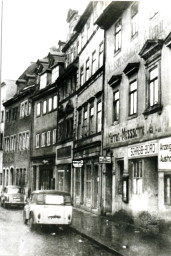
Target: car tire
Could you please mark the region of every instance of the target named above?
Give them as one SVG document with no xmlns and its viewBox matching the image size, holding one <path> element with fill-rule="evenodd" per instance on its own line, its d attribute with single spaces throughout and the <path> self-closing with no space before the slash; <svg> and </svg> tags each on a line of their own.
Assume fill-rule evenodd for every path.
<svg viewBox="0 0 171 256">
<path fill-rule="evenodd" d="M 31 214 L 28 222 L 29 224 L 30 230 L 35 230 L 35 227 L 33 215 Z"/>
<path fill-rule="evenodd" d="M 23 211 L 23 220 L 24 224 L 28 225 L 26 224 L 28 224 L 28 219 L 26 219 L 26 213 L 27 212 Z"/>
</svg>

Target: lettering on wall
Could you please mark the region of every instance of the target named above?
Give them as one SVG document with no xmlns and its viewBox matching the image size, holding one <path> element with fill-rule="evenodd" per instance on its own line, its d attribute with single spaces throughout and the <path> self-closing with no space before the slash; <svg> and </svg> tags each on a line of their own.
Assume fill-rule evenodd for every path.
<svg viewBox="0 0 171 256">
<path fill-rule="evenodd" d="M 130 146 L 128 146 L 128 158 L 142 157 L 145 156 L 154 156 L 158 155 L 158 142 L 156 141 L 148 141 L 150 142 L 146 142 L 138 144 L 137 144 Z"/>
<path fill-rule="evenodd" d="M 121 132 L 114 134 L 109 134 L 110 142 L 110 143 L 114 143 L 119 142 L 126 141 L 133 138 L 139 138 L 143 136 L 144 134 L 144 126 L 140 126 L 142 127 L 138 127 L 126 130 L 126 128 L 122 128 Z"/>
<path fill-rule="evenodd" d="M 169 137 L 170 138 L 161 139 L 159 142 L 159 154 L 158 161 L 159 169 L 171 169 L 171 138 Z"/>
</svg>

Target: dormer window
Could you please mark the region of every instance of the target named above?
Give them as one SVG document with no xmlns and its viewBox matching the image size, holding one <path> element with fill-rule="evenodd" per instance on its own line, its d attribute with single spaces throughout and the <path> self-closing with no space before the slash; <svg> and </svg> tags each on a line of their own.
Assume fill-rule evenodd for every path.
<svg viewBox="0 0 171 256">
<path fill-rule="evenodd" d="M 47 73 L 44 73 L 44 74 L 40 76 L 40 89 L 42 89 L 46 87 L 47 83 Z"/>
<path fill-rule="evenodd" d="M 54 68 L 53 67 L 52 74 L 52 83 L 54 83 L 59 76 L 59 66 L 58 66 Z"/>
</svg>

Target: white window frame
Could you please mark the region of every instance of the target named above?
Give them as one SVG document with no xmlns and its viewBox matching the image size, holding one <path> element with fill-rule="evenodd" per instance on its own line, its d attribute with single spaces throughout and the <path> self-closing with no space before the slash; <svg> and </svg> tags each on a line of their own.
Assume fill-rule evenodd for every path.
<svg viewBox="0 0 171 256">
<path fill-rule="evenodd" d="M 52 83 L 54 83 L 59 76 L 59 66 L 56 66 L 56 67 L 52 69 Z"/>
<path fill-rule="evenodd" d="M 39 117 L 41 112 L 40 109 L 41 109 L 41 105 L 39 101 L 36 105 L 36 116 Z"/>
<path fill-rule="evenodd" d="M 46 87 L 47 83 L 47 73 L 45 73 L 41 75 L 40 78 L 40 89 L 42 89 Z"/>
<path fill-rule="evenodd" d="M 143 171 L 144 167 L 143 160 L 136 160 L 138 161 L 133 161 L 133 194 L 137 195 L 141 195 L 143 192 Z M 141 164 L 141 172 L 140 169 L 140 162 Z"/>
<path fill-rule="evenodd" d="M 36 134 L 36 148 L 39 148 L 40 146 L 40 134 Z"/>
<path fill-rule="evenodd" d="M 46 141 L 46 133 L 44 131 L 41 135 L 41 147 L 45 147 Z"/>
<path fill-rule="evenodd" d="M 137 80 L 136 78 L 135 80 L 131 81 L 129 85 L 129 114 L 130 116 L 136 114 L 137 114 L 137 91 L 138 87 Z"/>
<path fill-rule="evenodd" d="M 52 101 L 52 97 L 48 99 L 48 112 L 51 112 L 52 110 L 52 106 L 53 108 L 52 103 L 53 105 Z"/>
<path fill-rule="evenodd" d="M 50 146 L 51 144 L 51 131 L 47 131 L 47 146 Z"/>
<path fill-rule="evenodd" d="M 44 100 L 43 103 L 43 114 L 46 114 L 47 112 L 47 100 Z"/>
<path fill-rule="evenodd" d="M 53 129 L 53 136 L 52 134 L 53 138 L 52 143 L 55 144 L 56 144 L 57 134 L 56 135 L 57 129 Z"/>
<path fill-rule="evenodd" d="M 53 110 L 57 109 L 57 95 L 54 95 L 53 98 Z"/>
<path fill-rule="evenodd" d="M 121 19 L 117 21 L 115 25 L 115 52 L 117 52 L 121 49 L 122 39 L 121 41 L 122 35 L 122 28 Z"/>
</svg>

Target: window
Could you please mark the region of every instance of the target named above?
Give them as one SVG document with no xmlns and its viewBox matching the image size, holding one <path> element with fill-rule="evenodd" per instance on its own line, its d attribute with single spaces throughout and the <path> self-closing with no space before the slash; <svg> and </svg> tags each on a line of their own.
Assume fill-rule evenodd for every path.
<svg viewBox="0 0 171 256">
<path fill-rule="evenodd" d="M 12 135 L 10 138 L 10 151 L 13 151 L 14 139 Z"/>
<path fill-rule="evenodd" d="M 37 103 L 36 108 L 36 115 L 37 117 L 40 116 L 40 103 L 41 102 Z"/>
<path fill-rule="evenodd" d="M 157 91 L 159 90 L 158 85 L 158 66 L 156 66 L 151 70 L 149 72 L 149 97 L 150 107 L 155 105 L 158 104 L 159 97 L 158 96 L 159 92 Z"/>
<path fill-rule="evenodd" d="M 26 144 L 26 134 L 24 132 L 22 135 L 22 150 L 25 150 Z"/>
<path fill-rule="evenodd" d="M 46 136 L 45 131 L 43 134 L 42 132 L 41 139 L 41 147 L 45 147 L 45 140 Z"/>
<path fill-rule="evenodd" d="M 86 62 L 86 81 L 89 79 L 90 75 L 90 64 L 89 57 Z"/>
<path fill-rule="evenodd" d="M 28 100 L 23 102 L 20 104 L 20 118 L 24 118 L 24 117 L 29 115 L 30 114 L 29 105 L 30 107 Z M 18 111 L 18 108 L 14 108 L 13 111 L 13 115 L 12 119 L 15 120 L 16 120 L 16 116 Z"/>
<path fill-rule="evenodd" d="M 19 148 L 18 148 L 20 152 L 22 149 L 22 134 L 19 134 Z"/>
<path fill-rule="evenodd" d="M 90 17 L 87 22 L 87 41 L 90 37 Z"/>
<path fill-rule="evenodd" d="M 89 165 L 87 165 L 86 176 L 86 197 L 89 199 L 91 199 L 91 166 Z"/>
<path fill-rule="evenodd" d="M 167 174 L 169 175 L 165 175 L 164 178 L 164 198 L 165 204 L 170 205 L 171 205 L 171 174 Z"/>
<path fill-rule="evenodd" d="M 129 88 L 129 115 L 132 115 L 137 113 L 137 80 L 136 80 L 132 82 L 131 81 Z"/>
<path fill-rule="evenodd" d="M 47 112 L 47 101 L 45 99 L 43 102 L 43 114 L 46 114 Z"/>
<path fill-rule="evenodd" d="M 101 128 L 102 124 L 102 103 L 100 100 L 97 104 L 97 132 L 100 132 L 102 127 Z"/>
<path fill-rule="evenodd" d="M 87 107 L 88 106 L 84 107 L 83 121 L 83 135 L 85 135 L 86 137 L 87 133 Z"/>
<path fill-rule="evenodd" d="M 117 92 L 114 92 L 114 96 L 112 97 L 114 97 L 113 106 L 113 121 L 118 121 L 119 119 L 119 91 L 115 91 Z"/>
<path fill-rule="evenodd" d="M 46 87 L 47 83 L 47 73 L 46 73 L 40 76 L 40 89 L 42 89 Z"/>
<path fill-rule="evenodd" d="M 3 124 L 4 120 L 4 111 L 1 111 L 1 121 Z"/>
<path fill-rule="evenodd" d="M 102 42 L 99 47 L 99 69 L 102 65 L 103 67 L 103 55 L 104 47 L 104 43 Z"/>
<path fill-rule="evenodd" d="M 115 52 L 119 51 L 121 48 L 121 20 L 120 20 L 116 23 L 115 28 Z"/>
<path fill-rule="evenodd" d="M 94 74 L 97 68 L 97 62 L 96 64 L 97 61 L 96 56 L 96 52 L 95 50 L 92 54 L 92 76 Z"/>
<path fill-rule="evenodd" d="M 78 112 L 78 138 L 81 138 L 82 132 L 81 134 L 81 130 L 82 116 L 82 111 L 81 108 Z"/>
<path fill-rule="evenodd" d="M 40 134 L 36 134 L 36 148 L 39 148 L 40 146 Z"/>
<path fill-rule="evenodd" d="M 89 120 L 90 134 L 93 134 L 95 132 L 94 125 L 94 103 L 93 101 L 90 105 Z"/>
<path fill-rule="evenodd" d="M 53 109 L 57 109 L 57 95 L 56 95 L 54 96 L 53 97 Z"/>
<path fill-rule="evenodd" d="M 48 112 L 52 111 L 52 98 L 49 98 L 48 101 Z"/>
<path fill-rule="evenodd" d="M 136 194 L 142 194 L 142 161 L 137 161 L 133 162 L 133 193 Z"/>
<path fill-rule="evenodd" d="M 132 38 L 138 31 L 138 4 L 137 2 L 133 4 L 131 8 L 131 26 Z"/>
<path fill-rule="evenodd" d="M 81 47 L 83 47 L 85 43 L 85 29 L 83 27 L 81 34 Z"/>
<path fill-rule="evenodd" d="M 51 143 L 51 131 L 48 131 L 47 134 L 47 145 L 48 147 Z"/>
<path fill-rule="evenodd" d="M 82 66 L 80 70 L 80 85 L 81 87 L 84 83 L 84 66 Z"/>
<path fill-rule="evenodd" d="M 26 141 L 25 145 L 26 149 L 29 149 L 29 132 L 26 132 Z"/>
<path fill-rule="evenodd" d="M 53 144 L 57 143 L 56 142 L 56 129 L 53 129 Z"/>
<path fill-rule="evenodd" d="M 52 83 L 54 83 L 59 76 L 59 66 L 58 66 L 54 68 L 53 67 L 52 74 Z"/>
<path fill-rule="evenodd" d="M 16 135 L 14 135 L 13 138 L 13 150 L 15 153 L 16 149 Z"/>
</svg>

